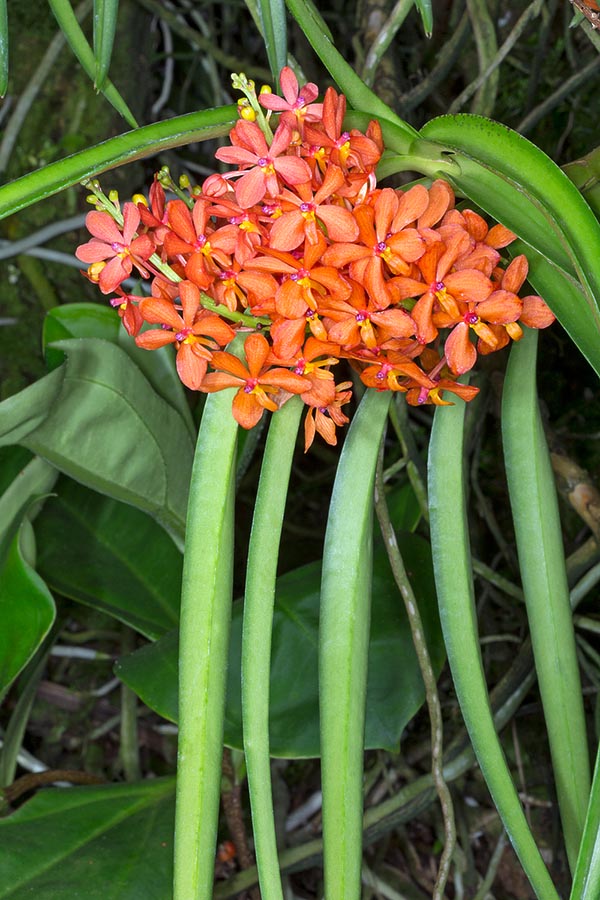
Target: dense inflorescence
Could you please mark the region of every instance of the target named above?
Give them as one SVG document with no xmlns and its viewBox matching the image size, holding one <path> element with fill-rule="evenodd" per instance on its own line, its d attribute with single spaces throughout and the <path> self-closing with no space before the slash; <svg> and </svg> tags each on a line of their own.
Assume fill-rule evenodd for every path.
<svg viewBox="0 0 600 900">
<path fill-rule="evenodd" d="M 446 404 L 447 392 L 469 401 L 478 391 L 456 379 L 473 368 L 479 354 L 489 354 L 522 337 L 521 325 L 544 328 L 555 318 L 539 296 L 518 296 L 529 271 L 525 256 L 516 256 L 508 265 L 499 252 L 516 238 L 502 224 L 491 227 L 473 210 L 456 208 L 453 190 L 443 179 L 402 189 L 378 188 L 375 171 L 384 149 L 379 123 L 373 120 L 365 132 L 344 130 L 345 98 L 329 87 L 321 104 L 314 83 L 300 88 L 290 68 L 281 72 L 282 98 L 264 89 L 257 98 L 252 83 L 237 75 L 233 82 L 248 95 L 239 105 L 240 119 L 230 133 L 231 146 L 219 148 L 215 158 L 237 168 L 224 174 L 215 174 L 169 201 L 158 177 L 147 199 L 138 195 L 121 210 L 117 198 L 106 199 L 96 185 L 86 224 L 93 238 L 77 250 L 78 259 L 90 264 L 86 274 L 116 306 L 124 325 L 140 347 L 150 350 L 173 343 L 180 378 L 189 389 L 210 392 L 236 387 L 232 414 L 245 429 L 256 425 L 266 408 L 273 412 L 295 393 L 308 406 L 304 442 L 307 449 L 318 431 L 329 444 L 336 444 L 335 428 L 349 421 L 342 408 L 352 397 L 352 382 L 336 382 L 334 366 L 346 358 L 368 388 L 404 392 L 408 404 Z M 151 296 L 128 295 L 121 286 L 135 268 L 143 278 L 151 278 Z M 223 350 L 238 332 L 247 332 L 243 357 Z M 269 123 L 273 114 L 279 119 L 273 134 Z"/>
</svg>

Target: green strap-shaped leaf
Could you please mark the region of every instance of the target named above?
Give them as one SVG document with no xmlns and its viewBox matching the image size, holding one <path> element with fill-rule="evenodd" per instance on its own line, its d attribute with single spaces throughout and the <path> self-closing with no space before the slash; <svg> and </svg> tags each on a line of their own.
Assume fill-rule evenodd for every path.
<svg viewBox="0 0 600 900">
<path fill-rule="evenodd" d="M 363 81 L 343 58 L 335 46 L 315 7 L 306 0 L 287 0 L 288 8 L 294 17 L 315 51 L 347 98 L 350 105 L 356 109 L 370 112 L 372 118 L 379 118 L 393 122 L 404 132 L 407 142 L 416 136 L 417 132 L 393 112 Z"/>
<path fill-rule="evenodd" d="M 259 0 L 260 15 L 267 54 L 274 80 L 278 82 L 279 74 L 282 68 L 287 65 L 287 28 L 285 0 Z"/>
<path fill-rule="evenodd" d="M 0 0 L 0 98 L 4 97 L 8 88 L 9 66 L 9 45 L 8 28 L 7 5 L 7 0 Z"/>
<path fill-rule="evenodd" d="M 558 896 L 527 823 L 502 750 L 494 725 L 480 652 L 467 523 L 464 478 L 464 427 L 465 403 L 457 398 L 454 406 L 438 408 L 435 413 L 428 460 L 428 491 L 432 548 L 441 622 L 451 671 L 457 696 L 473 747 L 493 800 L 516 852 L 539 900 L 558 900 Z"/>
<path fill-rule="evenodd" d="M 94 0 L 93 19 L 93 41 L 96 66 L 95 77 L 95 86 L 97 91 L 104 91 L 111 59 L 117 22 L 119 6 L 119 0 Z"/>
<path fill-rule="evenodd" d="M 245 757 L 252 815 L 256 859 L 263 900 L 284 900 L 279 869 L 272 800 L 269 746 L 269 700 L 273 611 L 280 540 L 287 496 L 287 489 L 298 427 L 303 405 L 299 397 L 293 397 L 272 417 L 264 455 L 254 513 L 249 550 L 244 607 L 242 646 L 242 708 Z"/>
<path fill-rule="evenodd" d="M 186 532 L 181 608 L 179 664 L 179 722 L 177 794 L 176 807 L 174 900 L 212 900 L 214 861 L 219 808 L 227 663 L 232 597 L 235 465 L 237 426 L 231 411 L 232 389 L 209 395 L 206 401 L 197 443 L 191 479 Z"/>
<path fill-rule="evenodd" d="M 526 330 L 522 339 L 512 347 L 503 391 L 502 430 L 506 470 L 523 587 L 540 690 L 548 734 L 557 793 L 566 847 L 571 869 L 575 867 L 590 791 L 589 760 L 586 729 L 557 498 L 552 467 L 537 402 L 536 379 L 538 331 Z"/>
<path fill-rule="evenodd" d="M 78 22 L 69 0 L 49 0 L 50 7 L 65 37 L 83 69 L 90 78 L 94 81 L 96 73 L 96 66 L 93 52 Z M 104 89 L 99 88 L 110 103 L 132 128 L 137 128 L 138 124 L 125 101 L 109 80 Z"/>
<path fill-rule="evenodd" d="M 600 895 L 600 748 L 597 755 L 587 816 L 571 889 L 570 900 L 596 900 Z"/>
<path fill-rule="evenodd" d="M 185 115 L 138 129 L 116 137 L 48 165 L 0 187 L 0 219 L 86 179 L 133 160 L 152 156 L 161 150 L 197 141 L 211 139 L 228 133 L 237 119 L 235 107 L 228 106 Z"/>
<path fill-rule="evenodd" d="M 433 19 L 432 0 L 415 0 L 415 4 L 420 14 L 426 37 L 431 37 L 433 29 Z"/>
<path fill-rule="evenodd" d="M 359 900 L 361 893 L 364 728 L 371 596 L 373 484 L 378 453 L 392 393 L 368 390 L 363 398 L 346 437 L 337 471 L 330 507 L 324 549 L 319 636 L 319 677 L 325 883 L 325 896 L 330 900 Z"/>
</svg>

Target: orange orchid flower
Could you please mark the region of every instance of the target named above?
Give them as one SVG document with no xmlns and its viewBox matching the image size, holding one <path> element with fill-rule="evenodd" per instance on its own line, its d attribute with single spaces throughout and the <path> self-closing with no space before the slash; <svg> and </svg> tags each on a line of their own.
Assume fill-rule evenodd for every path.
<svg viewBox="0 0 600 900">
<path fill-rule="evenodd" d="M 121 231 L 116 222 L 106 211 L 91 211 L 86 217 L 86 227 L 93 236 L 91 240 L 77 248 L 75 254 L 78 259 L 85 263 L 96 264 L 106 261 L 96 272 L 89 274 L 93 281 L 97 281 L 103 294 L 112 293 L 131 273 L 134 266 L 139 270 L 143 277 L 148 277 L 149 274 L 144 264 L 154 252 L 155 246 L 152 236 L 145 234 L 135 237 L 140 221 L 140 213 L 135 204 L 129 202 L 124 204 L 123 213 L 123 227 Z"/>
<path fill-rule="evenodd" d="M 167 217 L 171 231 L 164 236 L 164 249 L 168 257 L 186 257 L 185 268 L 186 278 L 194 282 L 199 288 L 204 290 L 210 286 L 219 270 L 219 266 L 226 268 L 230 265 L 230 255 L 235 245 L 235 236 L 224 232 L 224 229 L 215 230 L 210 221 L 210 202 L 200 199 L 195 202 L 192 212 L 182 200 L 171 200 L 167 206 Z"/>
<path fill-rule="evenodd" d="M 150 329 L 136 336 L 136 344 L 143 349 L 152 350 L 173 342 L 177 348 L 176 366 L 181 381 L 192 390 L 199 390 L 213 351 L 231 341 L 236 334 L 223 319 L 201 308 L 199 288 L 191 282 L 184 281 L 179 284 L 182 312 L 180 316 L 171 302 L 161 297 L 150 297 L 140 301 L 139 310 L 144 320 L 148 323 L 162 325 L 160 329 Z"/>
<path fill-rule="evenodd" d="M 236 386 L 238 390 L 233 401 L 232 409 L 235 420 L 245 429 L 249 429 L 258 423 L 265 410 L 276 411 L 279 407 L 274 398 L 282 391 L 292 394 L 299 394 L 310 389 L 311 384 L 309 380 L 281 367 L 271 368 L 267 363 L 271 349 L 264 336 L 259 333 L 250 333 L 246 339 L 244 350 L 247 362 L 247 368 L 238 357 L 228 352 L 218 351 L 212 354 L 211 364 L 217 371 L 206 375 L 199 389 L 209 393 Z"/>
<path fill-rule="evenodd" d="M 354 241 L 358 236 L 359 228 L 351 212 L 344 206 L 332 201 L 332 197 L 345 183 L 345 177 L 340 168 L 331 164 L 326 169 L 323 183 L 313 195 L 309 184 L 296 186 L 297 194 L 285 189 L 280 196 L 284 212 L 271 226 L 269 242 L 271 248 L 287 251 L 295 250 L 305 239 L 312 244 L 318 244 L 320 234 L 318 222 L 325 228 L 328 238 L 333 241 Z"/>
<path fill-rule="evenodd" d="M 276 197 L 280 190 L 280 177 L 285 183 L 294 185 L 310 180 L 311 174 L 307 162 L 296 156 L 284 155 L 291 145 L 292 131 L 286 123 L 280 123 L 269 147 L 259 126 L 255 123 L 239 120 L 232 131 L 231 139 L 235 142 L 233 146 L 220 148 L 215 154 L 216 158 L 224 162 L 238 165 L 242 168 L 235 172 L 226 173 L 228 178 L 241 176 L 235 187 L 235 193 L 238 204 L 244 209 L 250 208 L 261 201 L 266 193 L 271 197 Z"/>
</svg>

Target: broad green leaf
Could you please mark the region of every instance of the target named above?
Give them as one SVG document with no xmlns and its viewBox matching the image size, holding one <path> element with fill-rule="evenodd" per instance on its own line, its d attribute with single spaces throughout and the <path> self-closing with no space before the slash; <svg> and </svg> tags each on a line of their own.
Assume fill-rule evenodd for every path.
<svg viewBox="0 0 600 900">
<path fill-rule="evenodd" d="M 48 494 L 52 489 L 58 475 L 57 469 L 38 457 L 33 457 L 17 475 L 0 497 L 0 566 L 4 560 L 9 547 L 24 515 L 35 500 Z"/>
<path fill-rule="evenodd" d="M 178 413 L 153 391 L 147 380 L 125 352 L 109 342 L 96 339 L 58 341 L 55 346 L 68 354 L 66 363 L 40 381 L 0 404 L 0 444 L 22 444 L 45 458 L 61 471 L 93 489 L 150 513 L 180 544 L 183 538 L 193 447 L 187 428 Z"/>
<path fill-rule="evenodd" d="M 182 383 L 177 374 L 172 345 L 150 352 L 139 348 L 121 325 L 117 312 L 110 307 L 92 303 L 74 303 L 56 307 L 49 311 L 44 321 L 42 341 L 46 360 L 50 370 L 57 367 L 64 361 L 65 353 L 49 345 L 60 340 L 72 338 L 97 338 L 110 341 L 123 349 L 143 373 L 159 396 L 180 412 L 186 423 L 191 436 L 195 438 L 196 430 Z"/>
<path fill-rule="evenodd" d="M 111 59 L 117 22 L 119 6 L 119 0 L 94 0 L 93 18 L 94 22 L 93 33 L 94 53 L 96 65 L 95 76 L 95 86 L 98 91 L 104 91 Z"/>
<path fill-rule="evenodd" d="M 5 900 L 24 900 L 29 897 L 48 898 L 84 898 L 94 900 L 161 900 L 171 896 L 173 840 L 174 778 L 157 778 L 134 784 L 117 784 L 42 790 L 8 817 L 0 820 L 0 899 Z"/>
<path fill-rule="evenodd" d="M 330 33 L 313 3 L 308 0 L 287 0 L 288 8 L 294 17 L 315 51 L 339 86 L 341 91 L 345 94 L 350 105 L 357 110 L 368 111 L 372 118 L 378 118 L 394 122 L 405 137 L 404 151 L 407 150 L 411 140 L 418 135 L 416 131 L 399 117 L 369 88 L 344 59 L 336 48 Z"/>
<path fill-rule="evenodd" d="M 166 533 L 153 519 L 136 509 L 89 490 L 63 476 L 56 487 L 56 497 L 49 498 L 35 522 L 38 550 L 38 571 L 54 590 L 72 599 L 103 611 L 119 619 L 149 638 L 156 638 L 177 625 L 181 587 L 182 556 Z"/>
<path fill-rule="evenodd" d="M 23 552 L 22 543 L 25 525 L 13 539 L 5 561 L 0 569 L 0 620 L 2 624 L 0 631 L 0 698 L 33 656 L 51 627 L 56 613 L 53 598 L 44 582 L 27 561 Z"/>
<path fill-rule="evenodd" d="M 152 156 L 163 150 L 198 141 L 207 140 L 227 134 L 237 120 L 236 106 L 227 106 L 184 115 L 143 127 L 119 136 L 50 164 L 0 187 L 0 219 L 79 182 L 131 161 Z"/>
<path fill-rule="evenodd" d="M 563 171 L 542 151 L 524 137 L 504 126 L 482 117 L 466 115 L 441 116 L 429 122 L 420 132 L 426 139 L 435 141 L 456 151 L 454 158 L 462 173 L 451 178 L 461 189 L 464 172 L 466 194 L 497 219 L 494 209 L 498 200 L 505 205 L 512 201 L 514 226 L 504 217 L 499 219 L 529 244 L 566 269 L 564 258 L 565 253 L 585 290 L 597 322 L 600 297 L 600 262 L 597 251 L 600 241 L 600 225 L 578 190 Z M 533 207 L 545 220 L 544 232 L 553 232 L 555 246 L 546 249 L 538 244 L 536 234 L 518 225 L 520 216 Z M 479 192 L 475 177 L 480 166 L 500 175 L 505 181 L 504 187 L 500 184 L 497 198 L 483 186 Z"/>
<path fill-rule="evenodd" d="M 48 312 L 44 320 L 42 334 L 42 346 L 46 363 L 50 371 L 60 367 L 65 359 L 65 352 L 50 346 L 53 342 L 73 338 L 96 338 L 117 343 L 121 321 L 115 311 L 108 307 L 93 303 L 74 303 L 55 307 Z"/>
<path fill-rule="evenodd" d="M 11 485 L 14 480 L 32 459 L 33 455 L 24 448 L 15 447 L 0 447 L 0 494 L 4 493 Z"/>
<path fill-rule="evenodd" d="M 36 430 L 46 419 L 61 393 L 66 367 L 59 369 L 42 378 L 18 393 L 8 398 L 0 403 L 0 448 L 23 443 L 26 436 Z"/>
<path fill-rule="evenodd" d="M 320 563 L 311 563 L 278 578 L 274 615 L 271 678 L 270 740 L 272 756 L 294 758 L 319 756 L 317 655 L 321 570 Z M 397 751 L 404 728 L 424 702 L 424 690 L 404 609 L 382 547 L 375 552 L 365 747 Z M 118 661 L 115 672 L 152 708 L 171 721 L 177 721 L 177 633 L 172 633 Z M 399 545 L 419 602 L 434 666 L 439 672 L 444 660 L 432 582 L 431 559 L 427 542 L 415 535 L 399 533 Z M 233 612 L 225 730 L 226 744 L 242 748 L 240 666 L 242 615 L 242 603 L 236 602 Z"/>
<path fill-rule="evenodd" d="M 49 0 L 52 11 L 65 37 L 83 69 L 91 79 L 95 80 L 95 62 L 93 52 L 78 22 L 69 0 Z M 121 95 L 109 80 L 104 87 L 98 87 L 107 99 L 132 128 L 137 128 L 137 122 Z"/>
</svg>

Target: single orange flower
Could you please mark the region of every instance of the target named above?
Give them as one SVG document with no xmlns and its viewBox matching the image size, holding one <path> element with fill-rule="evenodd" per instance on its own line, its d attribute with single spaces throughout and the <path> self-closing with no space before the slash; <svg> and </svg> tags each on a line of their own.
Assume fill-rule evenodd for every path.
<svg viewBox="0 0 600 900">
<path fill-rule="evenodd" d="M 176 366 L 181 381 L 191 390 L 198 390 L 206 373 L 208 362 L 211 358 L 213 350 L 228 343 L 236 334 L 220 317 L 205 310 L 200 306 L 200 292 L 195 284 L 185 281 L 179 284 L 179 288 L 182 308 L 182 316 L 178 313 L 172 303 L 161 297 L 150 297 L 140 301 L 139 310 L 144 320 L 148 323 L 162 325 L 160 329 L 150 329 L 136 336 L 136 344 L 143 349 L 152 350 L 173 342 L 177 348 Z"/>
<path fill-rule="evenodd" d="M 273 411 L 278 410 L 278 404 L 274 399 L 282 390 L 291 394 L 299 394 L 310 389 L 311 384 L 309 380 L 281 367 L 271 368 L 267 363 L 271 348 L 264 336 L 258 333 L 250 333 L 246 339 L 244 350 L 247 362 L 247 368 L 238 357 L 228 352 L 218 351 L 212 354 L 211 365 L 218 370 L 205 376 L 200 389 L 204 392 L 212 393 L 226 388 L 239 387 L 233 401 L 232 408 L 234 418 L 243 428 L 249 429 L 256 425 L 266 409 Z"/>
</svg>

